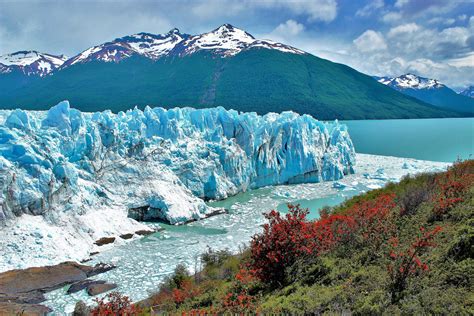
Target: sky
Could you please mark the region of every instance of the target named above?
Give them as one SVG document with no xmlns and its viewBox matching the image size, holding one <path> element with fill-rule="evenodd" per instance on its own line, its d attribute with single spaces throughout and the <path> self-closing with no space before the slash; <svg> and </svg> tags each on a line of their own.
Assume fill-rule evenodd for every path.
<svg viewBox="0 0 474 316">
<path fill-rule="evenodd" d="M 229 23 L 246 31 L 258 38 L 275 40 L 304 50 L 319 57 L 346 64 L 364 73 L 382 76 L 397 76 L 408 72 L 431 78 L 435 78 L 457 90 L 474 84 L 474 0 L 288 0 L 240 0 L 176 0 L 172 1 L 126 0 L 103 0 L 99 1 L 83 0 L 56 1 L 50 0 L 0 0 L 0 55 L 21 50 L 35 50 L 48 53 L 73 56 L 90 47 L 123 36 L 141 32 L 165 33 L 176 26 L 182 33 L 197 34 L 210 31 L 225 23 Z"/>
</svg>

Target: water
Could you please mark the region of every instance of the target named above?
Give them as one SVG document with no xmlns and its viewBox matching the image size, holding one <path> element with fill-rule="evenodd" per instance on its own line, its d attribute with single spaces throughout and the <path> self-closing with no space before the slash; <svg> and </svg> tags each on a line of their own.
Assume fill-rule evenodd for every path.
<svg viewBox="0 0 474 316">
<path fill-rule="evenodd" d="M 357 152 L 370 154 L 412 158 L 436 161 L 453 162 L 459 158 L 466 159 L 474 156 L 474 118 L 447 118 L 443 119 L 425 119 L 393 120 L 345 121 L 349 128 L 349 132 L 354 143 Z"/>
<path fill-rule="evenodd" d="M 340 192 L 324 197 L 320 197 L 312 199 L 299 199 L 292 202 L 292 204 L 299 204 L 302 209 L 308 209 L 309 212 L 307 218 L 311 220 L 318 219 L 320 210 L 327 206 L 332 207 L 338 205 L 343 202 L 347 199 L 357 194 L 361 191 L 363 191 L 363 188 L 359 188 L 357 189 L 350 189 L 346 192 Z M 288 209 L 288 203 L 285 202 L 278 205 L 277 210 L 281 213 L 286 213 Z"/>
<path fill-rule="evenodd" d="M 117 264 L 117 268 L 95 277 L 104 280 L 118 284 L 118 290 L 135 301 L 143 299 L 156 290 L 164 278 L 172 273 L 177 264 L 182 263 L 188 266 L 192 272 L 195 267 L 199 257 L 209 247 L 218 250 L 226 248 L 234 252 L 249 242 L 254 234 L 260 231 L 265 219 L 263 213 L 275 208 L 286 212 L 286 203 L 301 203 L 303 207 L 308 207 L 310 211 L 309 218 L 317 218 L 322 207 L 326 205 L 335 205 L 356 194 L 380 187 L 389 181 L 398 181 L 404 174 L 445 169 L 447 164 L 388 157 L 381 157 L 365 155 L 357 155 L 357 174 L 351 175 L 339 181 L 337 186 L 330 182 L 269 187 L 242 193 L 223 201 L 211 202 L 212 206 L 229 208 L 229 214 L 219 215 L 183 226 L 159 225 L 165 230 L 141 239 L 135 240 L 96 255 L 90 263 L 105 262 Z M 67 286 L 46 294 L 48 301 L 45 303 L 54 309 L 54 314 L 60 315 L 72 312 L 76 301 L 83 300 L 92 305 L 94 301 L 83 291 L 66 296 Z"/>
</svg>

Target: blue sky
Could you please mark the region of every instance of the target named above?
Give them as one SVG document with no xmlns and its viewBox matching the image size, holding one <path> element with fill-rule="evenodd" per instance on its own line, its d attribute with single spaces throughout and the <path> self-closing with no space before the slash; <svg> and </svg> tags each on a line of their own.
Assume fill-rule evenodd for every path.
<svg viewBox="0 0 474 316">
<path fill-rule="evenodd" d="M 408 72 L 439 79 L 453 88 L 459 89 L 474 83 L 474 0 L 320 0 L 302 1 L 260 0 L 256 1 L 204 0 L 147 1 L 141 0 L 120 1 L 104 0 L 100 1 L 82 0 L 65 1 L 17 0 L 0 0 L 0 54 L 23 50 L 32 50 L 72 56 L 89 47 L 122 36 L 140 32 L 163 33 L 177 26 L 183 33 L 195 34 L 209 31 L 224 23 L 229 23 L 246 30 L 258 38 L 268 38 L 289 44 L 330 60 L 344 63 L 365 73 L 377 75 L 398 75 Z"/>
</svg>

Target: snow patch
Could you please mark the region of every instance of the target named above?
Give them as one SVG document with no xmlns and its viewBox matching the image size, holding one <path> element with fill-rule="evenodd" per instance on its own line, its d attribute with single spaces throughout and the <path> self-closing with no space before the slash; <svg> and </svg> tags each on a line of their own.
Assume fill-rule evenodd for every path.
<svg viewBox="0 0 474 316">
<path fill-rule="evenodd" d="M 437 80 L 435 79 L 424 78 L 410 73 L 394 78 L 386 77 L 382 77 L 377 79 L 380 83 L 391 86 L 392 88 L 405 89 L 431 89 L 442 88 L 446 86 L 442 84 Z"/>
</svg>

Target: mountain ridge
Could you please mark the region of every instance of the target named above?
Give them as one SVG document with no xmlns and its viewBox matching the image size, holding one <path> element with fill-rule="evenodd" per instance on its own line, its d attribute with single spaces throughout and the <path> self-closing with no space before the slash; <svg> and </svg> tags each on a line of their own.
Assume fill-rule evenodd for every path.
<svg viewBox="0 0 474 316">
<path fill-rule="evenodd" d="M 19 68 L 25 68 L 32 65 L 36 60 L 32 58 L 20 60 L 8 60 L 15 56 L 27 53 L 35 54 L 44 59 L 48 57 L 55 60 L 54 67 L 47 72 L 35 71 L 26 72 L 27 75 L 43 75 L 51 73 L 57 70 L 61 70 L 78 63 L 90 62 L 96 60 L 107 62 L 118 62 L 133 55 L 140 55 L 155 60 L 162 57 L 179 56 L 189 55 L 200 50 L 214 49 L 217 54 L 223 57 L 233 56 L 243 50 L 255 47 L 261 47 L 301 54 L 306 53 L 288 45 L 267 40 L 258 40 L 247 32 L 228 24 L 224 24 L 209 32 L 196 35 L 181 33 L 176 27 L 166 33 L 156 34 L 142 32 L 117 38 L 112 41 L 91 47 L 70 58 L 64 58 L 64 55 L 56 56 L 51 54 L 34 51 L 20 51 L 0 56 L 0 72 L 3 67 L 15 66 Z"/>
<path fill-rule="evenodd" d="M 0 56 L 0 74 L 11 72 L 15 70 L 20 70 L 26 75 L 36 75 L 41 77 L 51 73 L 57 69 L 66 61 L 67 57 L 64 55 L 52 55 L 52 54 L 37 52 L 39 51 L 20 51 Z"/>
<path fill-rule="evenodd" d="M 474 101 L 461 93 L 459 94 L 436 79 L 425 78 L 412 73 L 408 73 L 395 77 L 381 77 L 373 76 L 377 81 L 398 91 L 440 108 L 461 112 L 474 114 Z"/>
<path fill-rule="evenodd" d="M 379 119 L 445 117 L 454 117 L 462 115 L 456 112 L 435 108 L 428 104 L 404 95 L 376 82 L 370 77 L 344 65 L 331 62 L 287 45 L 266 40 L 255 39 L 252 35 L 229 24 L 225 24 L 210 32 L 197 35 L 183 34 L 176 28 L 165 34 L 140 33 L 123 37 L 90 48 L 72 57 L 47 76 L 27 76 L 20 71 L 0 74 L 0 83 L 4 88 L 0 93 L 0 108 L 20 108 L 32 110 L 45 110 L 64 99 L 71 100 L 81 111 L 96 111 L 109 109 L 115 112 L 124 111 L 135 106 L 143 108 L 147 105 L 168 107 L 189 106 L 197 108 L 221 106 L 231 109 L 262 114 L 290 110 L 303 114 L 309 114 L 319 119 Z"/>
<path fill-rule="evenodd" d="M 474 98 L 474 86 L 470 86 L 468 87 L 464 90 L 459 93 L 461 95 L 466 96 L 472 98 Z"/>
</svg>

